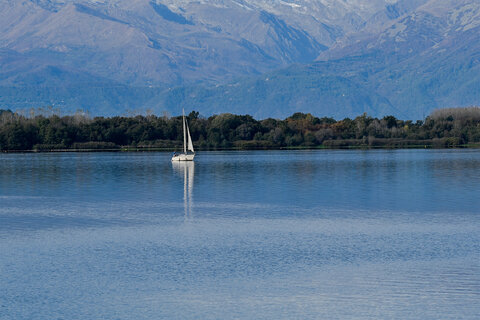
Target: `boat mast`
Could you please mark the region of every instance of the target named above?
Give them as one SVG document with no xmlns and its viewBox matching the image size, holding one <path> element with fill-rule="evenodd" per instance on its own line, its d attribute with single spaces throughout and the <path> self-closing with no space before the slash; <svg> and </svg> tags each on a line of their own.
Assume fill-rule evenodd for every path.
<svg viewBox="0 0 480 320">
<path fill-rule="evenodd" d="M 182 110 L 183 129 L 184 141 L 184 145 L 183 143 L 184 154 L 187 154 L 187 149 L 186 132 L 185 117 L 185 113 L 183 108 Z"/>
</svg>

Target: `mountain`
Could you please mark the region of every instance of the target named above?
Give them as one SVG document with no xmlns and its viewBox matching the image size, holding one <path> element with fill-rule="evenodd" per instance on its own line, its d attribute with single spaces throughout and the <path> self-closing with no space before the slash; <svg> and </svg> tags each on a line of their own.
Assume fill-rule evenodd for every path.
<svg viewBox="0 0 480 320">
<path fill-rule="evenodd" d="M 288 24 L 278 17 L 264 10 L 252 10 L 240 7 L 218 7 L 207 2 L 197 8 L 186 7 L 190 11 L 195 9 L 196 15 L 192 15 L 180 8 L 176 8 L 180 13 L 173 12 L 164 4 L 147 0 L 131 1 L 127 0 L 117 1 L 50 1 L 46 0 L 26 1 L 7 0 L 0 4 L 0 47 L 17 52 L 37 65 L 53 65 L 61 69 L 83 72 L 131 85 L 180 85 L 203 81 L 215 83 L 241 75 L 257 74 L 296 62 L 310 62 L 326 47 L 304 31 Z"/>
<path fill-rule="evenodd" d="M 316 62 L 305 65 L 298 65 L 216 87 L 205 88 L 201 87 L 178 88 L 170 92 L 161 94 L 154 99 L 170 110 L 174 109 L 174 102 L 204 110 L 208 113 L 228 112 L 252 114 L 259 118 L 270 117 L 284 117 L 296 111 L 309 112 L 319 115 L 326 115 L 338 118 L 353 117 L 365 112 L 375 116 L 393 115 L 407 119 L 422 119 L 434 109 L 444 107 L 477 105 L 480 99 L 480 4 L 476 1 L 437 1 L 419 2 L 414 11 L 389 20 L 382 20 L 383 29 L 375 34 L 366 32 L 367 26 L 358 33 L 350 34 L 348 42 L 344 39 L 320 54 Z"/>
<path fill-rule="evenodd" d="M 73 1 L 35 0 L 27 1 L 7 0 L 0 3 L 0 107 L 16 109 L 34 107 L 51 104 L 63 109 L 89 109 L 95 114 L 111 114 L 120 113 L 127 109 L 142 108 L 144 101 L 165 88 L 198 83 L 209 84 L 224 83 L 237 77 L 258 74 L 297 62 L 310 62 L 326 47 L 306 32 L 287 23 L 277 16 L 264 10 L 238 6 L 235 1 L 226 1 L 223 6 L 213 2 L 197 3 L 184 3 L 186 8 L 148 0 Z M 124 99 L 118 101 L 118 94 Z"/>
<path fill-rule="evenodd" d="M 368 38 L 342 47 L 333 48 L 325 55 L 321 54 L 319 60 L 332 61 L 349 59 L 354 57 L 360 61 L 375 56 L 374 68 L 367 69 L 360 67 L 355 73 L 363 76 L 356 79 L 365 84 L 370 92 L 375 92 L 386 98 L 399 110 L 403 110 L 407 116 L 421 118 L 434 109 L 452 106 L 465 106 L 478 104 L 480 100 L 480 41 L 480 3 L 476 1 L 457 1 L 433 0 L 421 5 L 412 13 L 399 17 L 383 31 Z"/>
<path fill-rule="evenodd" d="M 21 109 L 51 105 L 69 112 L 79 109 L 89 110 L 91 114 L 111 115 L 133 110 L 151 109 L 159 113 L 166 111 L 177 115 L 182 106 L 197 110 L 206 115 L 223 112 L 249 113 L 259 117 L 283 117 L 298 111 L 337 117 L 353 116 L 366 112 L 373 115 L 392 114 L 408 118 L 421 118 L 433 108 L 477 104 L 479 97 L 478 54 L 479 50 L 480 4 L 473 0 L 287 0 L 134 0 L 5 0 L 0 3 L 0 108 Z"/>
</svg>

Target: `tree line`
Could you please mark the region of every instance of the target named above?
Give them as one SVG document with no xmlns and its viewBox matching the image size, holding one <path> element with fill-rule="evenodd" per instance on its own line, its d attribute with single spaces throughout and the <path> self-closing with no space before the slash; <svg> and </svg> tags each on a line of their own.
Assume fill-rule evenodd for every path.
<svg viewBox="0 0 480 320">
<path fill-rule="evenodd" d="M 192 111 L 187 117 L 193 142 L 197 149 L 258 149 L 300 147 L 310 148 L 321 147 L 331 148 L 348 147 L 412 147 L 416 146 L 451 147 L 480 144 L 480 108 L 476 107 L 437 109 L 425 119 L 416 121 L 398 119 L 393 116 L 386 116 L 380 119 L 363 114 L 353 119 L 336 120 L 328 117 L 318 118 L 309 113 L 295 113 L 283 120 L 269 118 L 259 121 L 248 115 L 236 115 L 227 113 L 205 117 L 200 116 L 198 112 Z M 73 115 L 61 116 L 56 114 L 24 115 L 7 110 L 0 110 L 0 150 L 5 151 L 36 150 L 40 151 L 64 149 L 105 149 L 138 148 L 180 149 L 183 141 L 182 120 L 181 116 L 174 117 L 150 115 L 103 117 L 91 117 L 84 113 L 79 112 Z"/>
</svg>

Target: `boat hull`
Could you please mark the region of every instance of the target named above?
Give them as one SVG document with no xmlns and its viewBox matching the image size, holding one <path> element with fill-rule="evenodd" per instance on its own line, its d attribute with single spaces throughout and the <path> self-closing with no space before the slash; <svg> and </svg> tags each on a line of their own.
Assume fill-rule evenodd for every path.
<svg viewBox="0 0 480 320">
<path fill-rule="evenodd" d="M 195 154 L 179 154 L 172 157 L 171 161 L 193 161 L 194 159 Z"/>
</svg>

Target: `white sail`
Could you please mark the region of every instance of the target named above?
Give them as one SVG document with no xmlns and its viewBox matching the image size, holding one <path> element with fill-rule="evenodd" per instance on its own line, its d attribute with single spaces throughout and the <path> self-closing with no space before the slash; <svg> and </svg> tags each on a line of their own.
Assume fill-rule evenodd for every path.
<svg viewBox="0 0 480 320">
<path fill-rule="evenodd" d="M 187 134 L 188 140 L 188 150 L 192 152 L 195 152 L 194 149 L 192 141 L 189 130 L 188 123 L 186 123 Z"/>
</svg>

